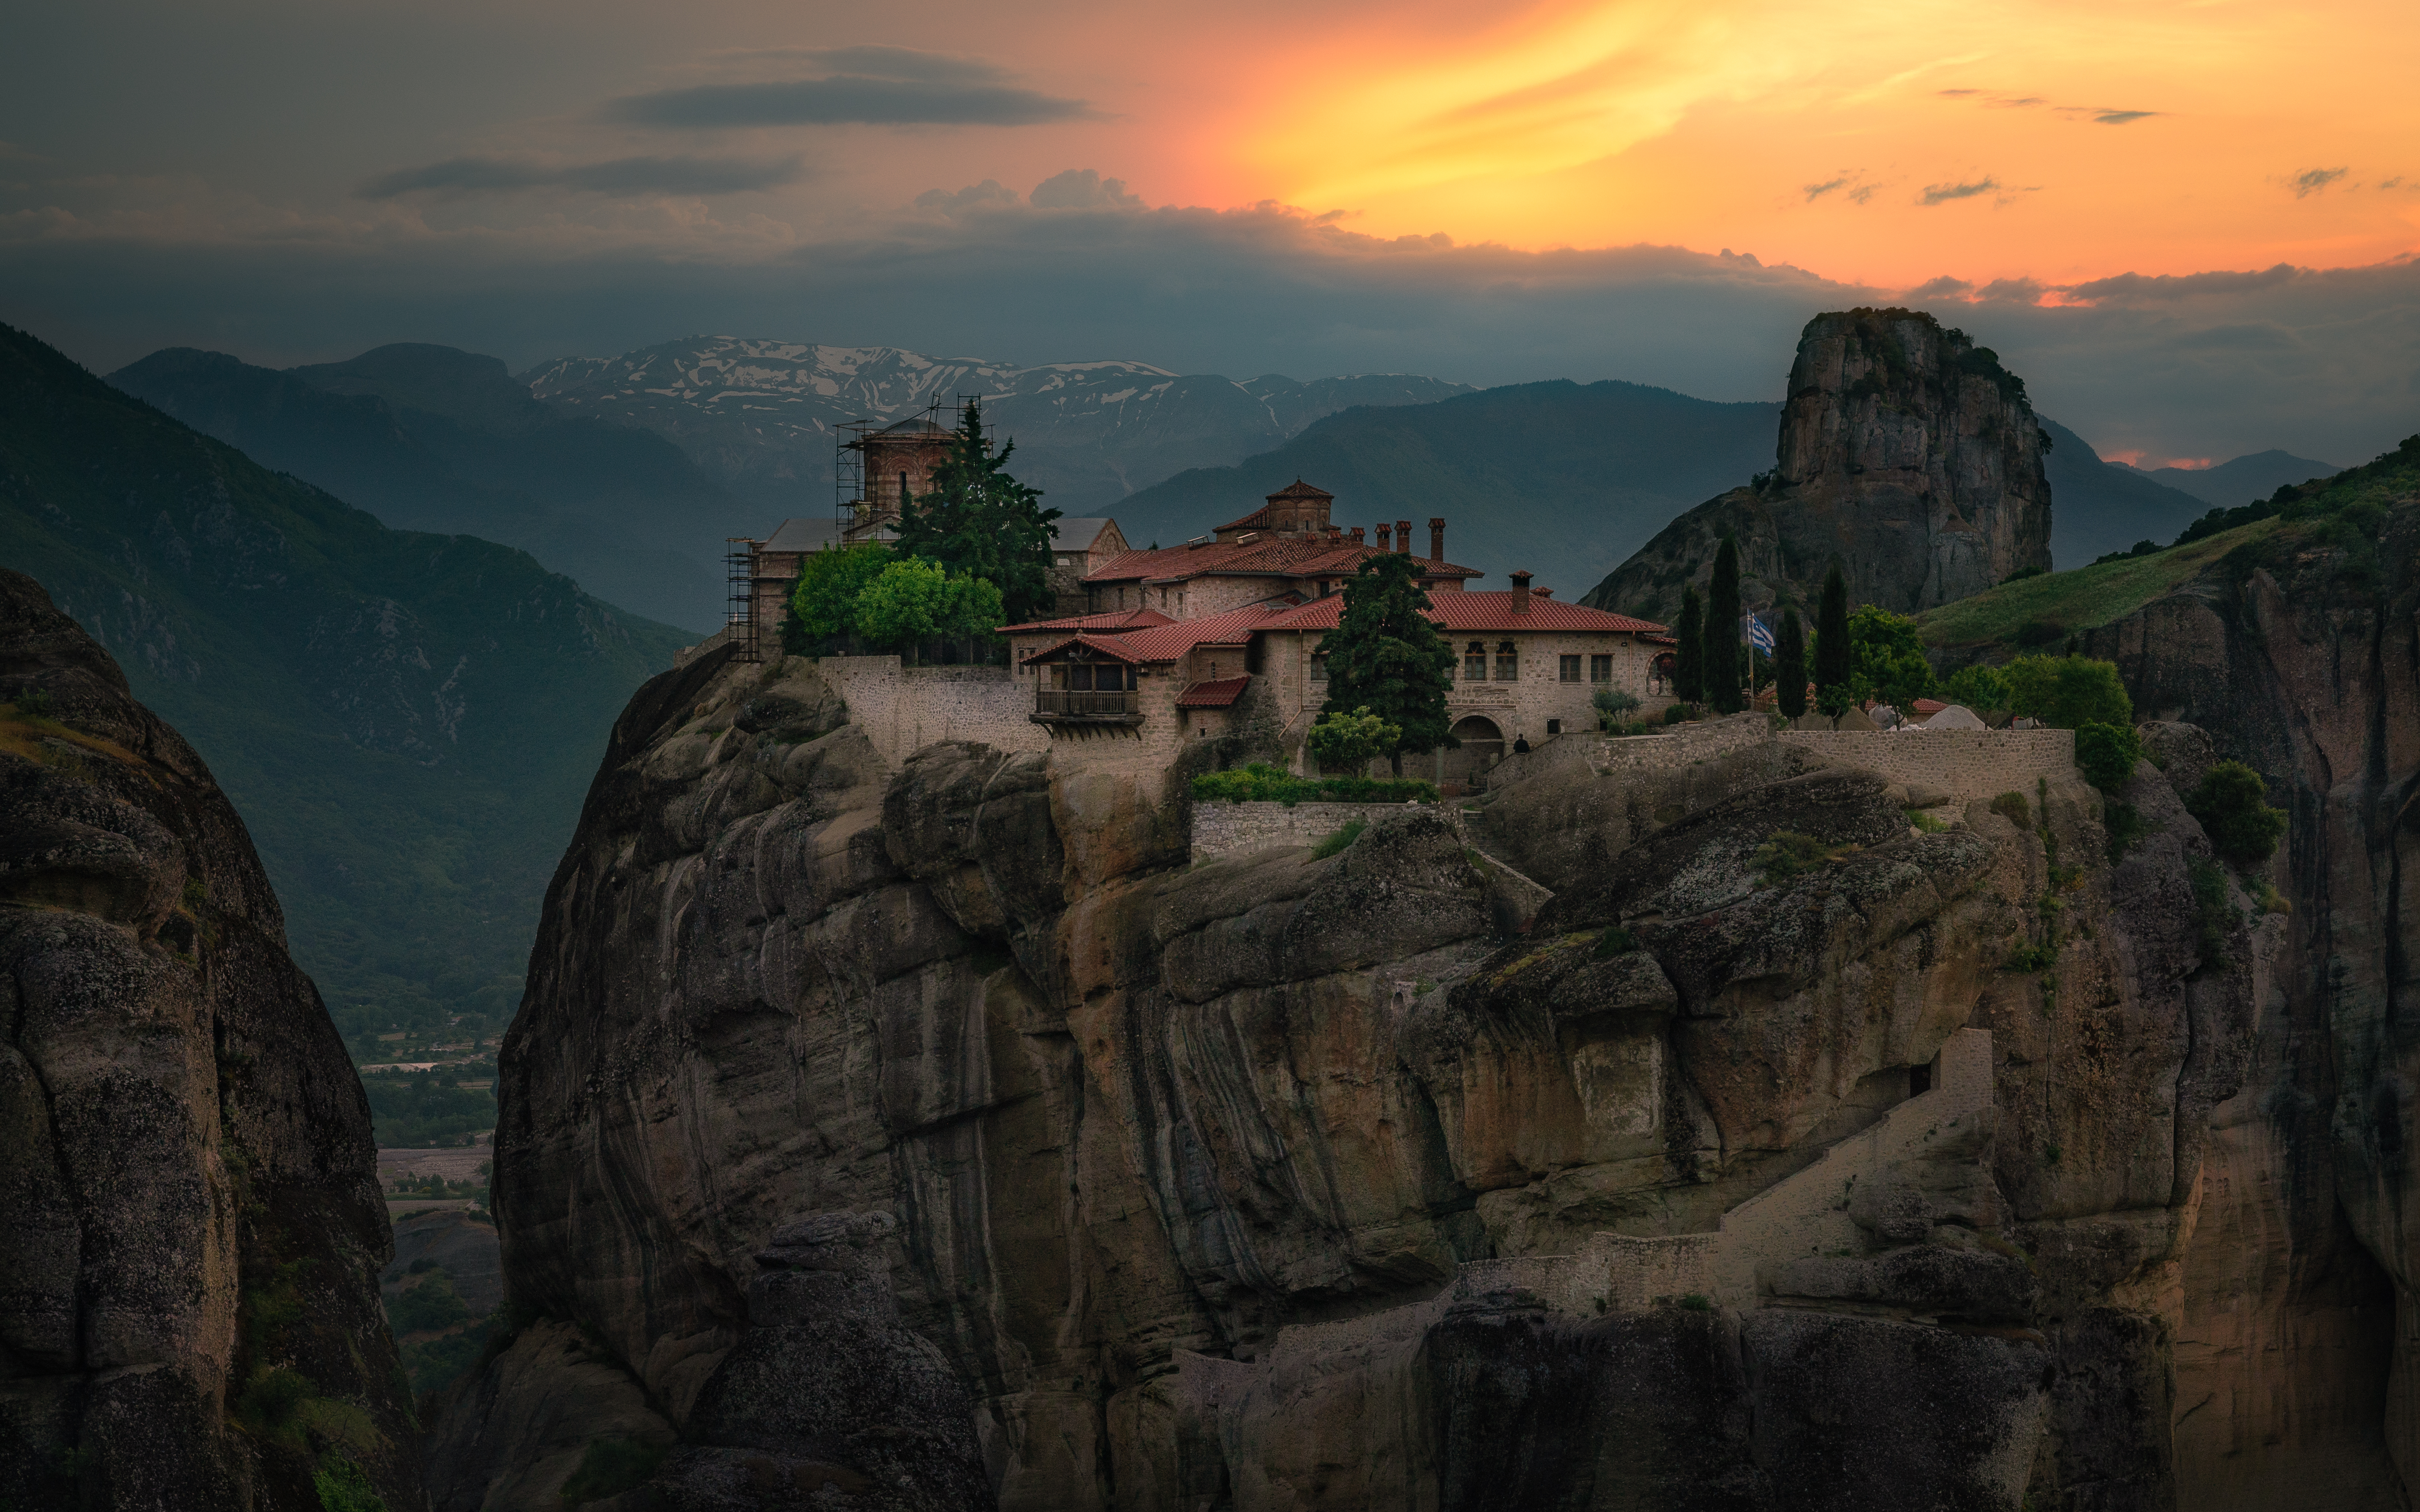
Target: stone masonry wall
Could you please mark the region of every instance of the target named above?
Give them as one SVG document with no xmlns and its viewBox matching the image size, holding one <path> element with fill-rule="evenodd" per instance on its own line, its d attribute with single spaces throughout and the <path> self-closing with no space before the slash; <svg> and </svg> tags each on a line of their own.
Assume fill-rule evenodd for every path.
<svg viewBox="0 0 2420 1512">
<path fill-rule="evenodd" d="M 1373 820 L 1405 807 L 1398 803 L 1367 804 L 1315 802 L 1289 806 L 1276 802 L 1198 801 L 1193 807 L 1191 856 L 1197 861 L 1250 850 L 1316 843 L 1355 819 Z M 1442 810 L 1458 829 L 1462 821 L 1458 807 L 1448 804 Z"/>
<path fill-rule="evenodd" d="M 944 740 L 975 740 L 1003 750 L 1044 750 L 1050 746 L 1045 728 L 1031 721 L 1034 702 L 1032 680 L 1013 675 L 1008 669 L 978 667 L 904 667 L 896 656 L 818 658 L 815 671 L 846 701 L 853 721 L 863 728 L 886 764 L 896 771 L 915 749 Z"/>
</svg>

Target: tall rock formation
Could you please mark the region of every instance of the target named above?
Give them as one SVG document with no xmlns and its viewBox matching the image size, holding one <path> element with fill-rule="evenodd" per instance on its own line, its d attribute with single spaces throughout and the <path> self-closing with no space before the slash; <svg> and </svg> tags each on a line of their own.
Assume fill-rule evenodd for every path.
<svg viewBox="0 0 2420 1512">
<path fill-rule="evenodd" d="M 2003 368 L 1994 353 L 1922 312 L 1861 308 L 1813 317 L 1801 335 L 1781 422 L 1775 471 L 1683 514 L 1582 599 L 1588 605 L 1672 623 L 1685 586 L 1709 579 L 1716 547 L 1727 532 L 1741 543 L 1745 599 L 1751 609 L 1784 600 L 1808 605 L 1834 562 L 1844 571 L 1852 600 L 1909 613 L 1964 597 L 1998 583 L 2022 568 L 2050 568 L 2051 491 L 2042 458 L 2052 443 L 2034 415 L 2022 380 Z"/>
<path fill-rule="evenodd" d="M 365 1099 L 315 987 L 287 955 L 280 910 L 240 821 L 191 747 L 131 697 L 117 665 L 23 575 L 0 569 L 0 1504 L 221 1511 L 420 1505 L 416 1434 L 405 1382 L 379 1305 L 378 1272 L 391 1249 Z"/>
<path fill-rule="evenodd" d="M 950 742 L 888 766 L 807 659 L 745 667 L 710 656 L 647 685 L 622 719 L 550 896 L 526 1001 L 503 1055 L 496 1194 L 519 1335 L 465 1384 L 434 1430 L 430 1482 L 440 1509 L 553 1508 L 567 1480 L 621 1506 L 1122 1509 L 1702 1505 L 1744 1509 L 2174 1505 L 2180 1270 L 2234 1263 L 2195 1238 L 2214 1106 L 2233 1106 L 2274 924 L 2195 901 L 2207 840 L 2149 765 L 2123 795 L 2156 829 L 2113 860 L 2100 797 L 2060 762 L 1951 798 L 1834 764 L 1746 717 L 1664 765 L 1563 764 L 1504 788 L 1472 834 L 1433 808 L 1384 817 L 1333 856 L 1290 847 L 1187 865 L 1185 777 Z M 1758 876 L 1757 850 L 1784 830 L 1823 853 L 1806 872 Z M 2376 1443 L 2345 1460 L 2344 1487 L 2393 1484 Z"/>
</svg>

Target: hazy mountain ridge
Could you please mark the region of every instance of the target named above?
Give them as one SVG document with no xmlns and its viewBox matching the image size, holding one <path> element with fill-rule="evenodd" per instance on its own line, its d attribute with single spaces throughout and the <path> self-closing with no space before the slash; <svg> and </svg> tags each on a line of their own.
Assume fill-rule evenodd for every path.
<svg viewBox="0 0 2420 1512">
<path fill-rule="evenodd" d="M 29 573 L 124 666 L 138 697 L 183 731 L 242 810 L 287 910 L 294 951 L 347 1029 L 475 1009 L 501 1016 L 516 1001 L 540 895 L 579 805 L 595 752 L 623 699 L 688 637 L 600 602 L 518 550 L 469 536 L 395 532 L 316 486 L 281 475 L 96 378 L 33 337 L 0 327 L 0 529 L 8 565 Z"/>
<path fill-rule="evenodd" d="M 525 549 L 600 596 L 644 614 L 704 631 L 722 619 L 722 539 L 742 531 L 746 510 L 662 439 L 597 418 L 565 414 L 540 403 L 495 360 L 442 347 L 397 343 L 346 362 L 279 371 L 190 348 L 165 348 L 110 375 L 109 381 L 268 465 L 329 489 L 396 528 L 474 534 Z"/>
<path fill-rule="evenodd" d="M 2125 550 L 2146 538 L 2165 544 L 2208 508 L 2205 502 L 2152 475 L 2102 458 L 2082 437 L 2053 420 L 2039 421 L 2054 441 L 2044 460 L 2053 493 L 2053 526 L 2051 544 L 2055 568 L 2062 571 L 2086 565 L 2106 553 Z"/>
<path fill-rule="evenodd" d="M 2231 507 L 2272 495 L 2279 486 L 2304 483 L 2330 477 L 2345 469 L 2273 448 L 2262 452 L 2242 455 L 2205 469 L 2163 468 L 2135 469 L 2123 464 L 2113 464 L 2195 497 L 2212 506 Z"/>
<path fill-rule="evenodd" d="M 600 415 L 659 434 L 681 446 L 700 467 L 770 518 L 831 509 L 834 430 L 850 420 L 890 423 L 940 406 L 945 423 L 962 395 L 979 395 L 1001 437 L 1016 442 L 1017 473 L 1069 515 L 1109 511 L 1130 492 L 1187 468 L 1223 465 L 1289 439 L 1316 419 L 1352 406 L 1422 403 L 1469 392 L 1466 386 L 1404 374 L 1298 380 L 1273 374 L 1240 382 L 1215 375 L 1183 375 L 1140 362 L 1104 361 L 1022 366 L 970 358 L 943 359 L 889 347 L 858 347 L 733 337 L 694 337 L 609 358 L 565 358 L 520 374 L 533 394 L 565 412 Z"/>
</svg>

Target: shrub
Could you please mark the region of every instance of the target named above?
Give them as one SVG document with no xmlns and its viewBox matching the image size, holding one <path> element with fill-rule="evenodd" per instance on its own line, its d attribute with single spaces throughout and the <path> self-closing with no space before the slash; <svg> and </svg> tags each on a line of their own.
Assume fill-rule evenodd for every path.
<svg viewBox="0 0 2420 1512">
<path fill-rule="evenodd" d="M 2029 803 L 2022 793 L 2012 791 L 2004 793 L 1994 797 L 1989 806 L 1990 811 L 2007 817 L 2021 829 L 2032 828 Z"/>
<path fill-rule="evenodd" d="M 1312 849 L 1314 858 L 1326 858 L 1335 856 L 1350 846 L 1357 839 L 1367 826 L 1366 819 L 1355 818 L 1317 842 Z"/>
<path fill-rule="evenodd" d="M 2115 792 L 2130 780 L 2142 753 L 2139 736 L 2132 727 L 2091 721 L 2084 724 L 2075 732 L 2074 763 L 2094 786 L 2105 792 Z"/>
<path fill-rule="evenodd" d="M 2013 949 L 2003 964 L 2003 969 L 2015 974 L 2028 974 L 2047 970 L 2055 964 L 2056 950 L 2053 946 L 2046 944 L 2028 943 Z"/>
<path fill-rule="evenodd" d="M 18 694 L 14 701 L 14 707 L 20 716 L 33 719 L 49 719 L 53 717 L 54 708 L 51 693 L 45 688 L 31 688 Z"/>
<path fill-rule="evenodd" d="M 1752 856 L 1748 866 L 1767 885 L 1817 869 L 1856 848 L 1850 845 L 1831 845 L 1803 833 L 1782 830 L 1774 832 Z"/>
<path fill-rule="evenodd" d="M 2112 801 L 2104 809 L 2103 821 L 2107 838 L 2107 856 L 2111 865 L 2117 864 L 2130 848 L 2149 835 L 2158 831 L 2160 826 L 2145 819 L 2134 805 Z"/>
<path fill-rule="evenodd" d="M 2227 933 L 2236 919 L 2227 894 L 2227 883 L 2222 868 L 2195 857 L 2189 864 L 2191 884 L 2197 909 L 2200 950 L 2205 964 L 2225 964 Z"/>
<path fill-rule="evenodd" d="M 1912 826 L 1921 833 L 1938 833 L 1944 831 L 1949 826 L 1924 810 L 1911 808 L 1904 810 Z"/>
<path fill-rule="evenodd" d="M 2014 570 L 2002 579 L 2003 585 L 2046 575 L 2050 569 L 2040 565 L 2027 565 Z"/>
<path fill-rule="evenodd" d="M 1627 722 L 1619 717 L 1635 711 L 1641 702 L 1637 696 L 1625 690 L 1611 688 L 1600 688 L 1593 693 L 1592 703 L 1599 716 L 1598 721 L 1601 729 L 1620 733 L 1623 731 Z"/>
<path fill-rule="evenodd" d="M 468 1320 L 472 1315 L 447 1274 L 441 1270 L 430 1272 L 422 1281 L 396 1296 L 387 1306 L 390 1323 L 396 1335 L 433 1332 Z"/>
<path fill-rule="evenodd" d="M 1664 723 L 1668 726 L 1680 724 L 1693 716 L 1693 705 L 1676 702 L 1665 708 L 1663 717 Z"/>
<path fill-rule="evenodd" d="M 1598 958 L 1603 959 L 1640 949 L 1639 942 L 1626 928 L 1617 925 L 1606 930 L 1600 936 L 1593 953 Z"/>
<path fill-rule="evenodd" d="M 1713 1304 L 1709 1298 L 1702 1293 L 1687 1293 L 1679 1299 L 1679 1305 L 1684 1309 L 1699 1312 L 1709 1312 L 1713 1310 Z"/>
<path fill-rule="evenodd" d="M 1324 767 L 1359 768 L 1397 745 L 1401 738 L 1401 727 L 1387 722 L 1363 704 L 1349 714 L 1339 712 L 1322 714 L 1308 733 L 1307 745 L 1312 757 Z"/>
<path fill-rule="evenodd" d="M 2287 813 L 2265 804 L 2266 783 L 2257 772 L 2242 763 L 2225 761 L 2212 765 L 2185 802 L 2185 807 L 2203 826 L 2219 856 L 2242 866 L 2257 865 L 2273 855 L 2287 827 Z"/>
<path fill-rule="evenodd" d="M 1420 779 L 1351 777 L 1299 778 L 1274 764 L 1253 764 L 1247 766 L 1195 776 L 1190 790 L 1197 800 L 1275 801 L 1290 805 L 1307 801 L 1355 802 L 1435 802 L 1439 795 L 1434 784 Z"/>
<path fill-rule="evenodd" d="M 314 1471 L 313 1485 L 324 1512 L 388 1512 L 387 1505 L 377 1493 L 375 1486 L 359 1465 L 341 1456 L 332 1454 L 324 1457 Z"/>
</svg>

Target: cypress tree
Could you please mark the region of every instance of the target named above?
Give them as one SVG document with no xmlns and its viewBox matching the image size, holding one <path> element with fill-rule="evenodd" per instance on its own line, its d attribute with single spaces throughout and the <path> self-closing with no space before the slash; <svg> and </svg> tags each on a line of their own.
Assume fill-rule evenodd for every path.
<svg viewBox="0 0 2420 1512">
<path fill-rule="evenodd" d="M 1728 534 L 1722 539 L 1714 567 L 1703 630 L 1702 671 L 1708 697 L 1715 713 L 1731 714 L 1743 710 L 1740 627 L 1742 617 L 1737 548 L 1733 538 Z"/>
<path fill-rule="evenodd" d="M 1370 713 L 1395 729 L 1394 740 L 1384 748 L 1395 777 L 1402 777 L 1404 753 L 1458 748 L 1445 705 L 1455 657 L 1451 645 L 1426 616 L 1432 600 L 1418 581 L 1418 562 L 1407 554 L 1392 552 L 1367 558 L 1345 586 L 1338 627 L 1322 640 L 1329 678 L 1324 714 Z"/>
<path fill-rule="evenodd" d="M 1794 607 L 1785 609 L 1776 640 L 1775 657 L 1775 672 L 1779 712 L 1793 719 L 1802 717 L 1807 710 L 1804 631 L 1796 610 Z"/>
<path fill-rule="evenodd" d="M 1851 706 L 1854 659 L 1849 629 L 1849 612 L 1844 577 L 1837 563 L 1830 570 L 1824 581 L 1818 613 L 1814 679 L 1819 711 L 1838 717 Z"/>
<path fill-rule="evenodd" d="M 1015 442 L 994 449 L 985 431 L 979 404 L 969 404 L 946 457 L 934 470 L 931 492 L 903 501 L 893 549 L 898 558 L 922 557 L 939 563 L 949 574 L 986 579 L 1000 588 L 1008 623 L 1021 622 L 1052 609 L 1057 596 L 1050 581 L 1051 522 L 1063 517 L 1061 510 L 1041 508 L 1039 491 L 1016 480 L 1006 470 Z"/>
<path fill-rule="evenodd" d="M 1700 602 L 1695 587 L 1686 588 L 1676 629 L 1677 649 L 1673 685 L 1675 697 L 1683 702 L 1696 703 L 1705 697 L 1703 657 L 1704 642 Z"/>
</svg>

